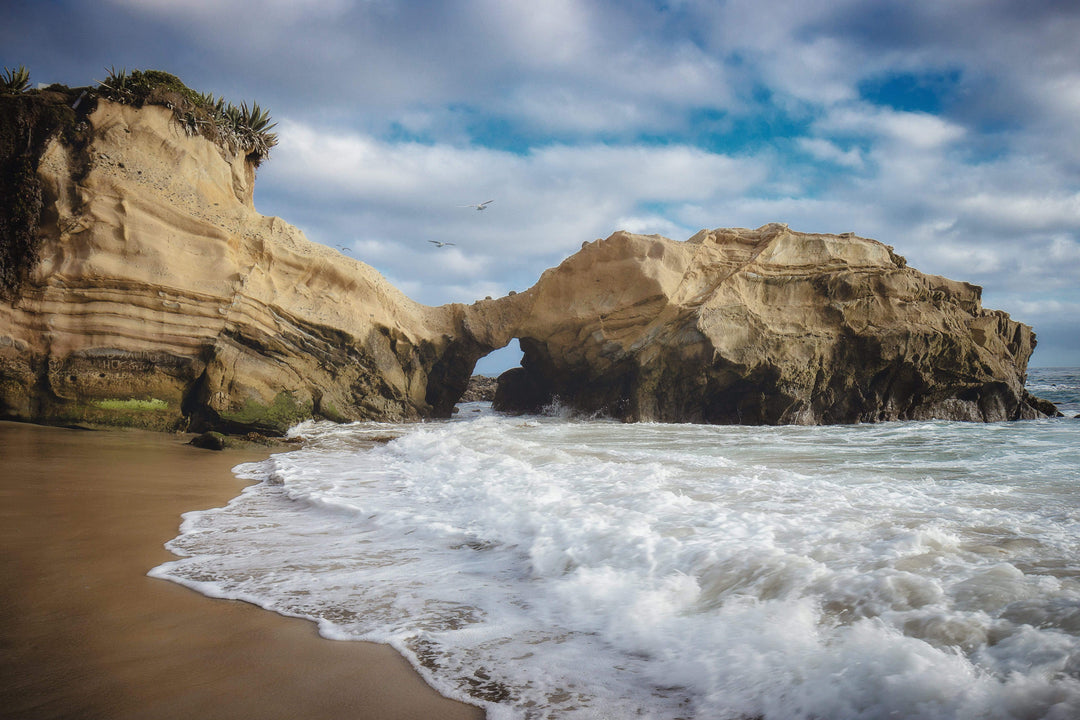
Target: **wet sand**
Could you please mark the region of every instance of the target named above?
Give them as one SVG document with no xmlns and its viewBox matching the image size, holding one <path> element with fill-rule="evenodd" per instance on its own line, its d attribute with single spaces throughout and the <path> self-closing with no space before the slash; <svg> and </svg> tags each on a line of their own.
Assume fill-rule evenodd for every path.
<svg viewBox="0 0 1080 720">
<path fill-rule="evenodd" d="M 147 570 L 173 557 L 162 545 L 177 534 L 182 512 L 222 506 L 246 484 L 229 472 L 235 464 L 267 457 L 268 449 L 206 451 L 184 445 L 185 437 L 136 431 L 85 431 L 0 422 L 0 717 L 33 720 L 47 718 L 293 720 L 484 718 L 480 709 L 443 698 L 423 682 L 404 659 L 388 646 L 356 642 L 334 642 L 319 637 L 312 622 L 285 618 L 244 603 L 207 598 L 171 582 L 146 577 Z"/>
</svg>

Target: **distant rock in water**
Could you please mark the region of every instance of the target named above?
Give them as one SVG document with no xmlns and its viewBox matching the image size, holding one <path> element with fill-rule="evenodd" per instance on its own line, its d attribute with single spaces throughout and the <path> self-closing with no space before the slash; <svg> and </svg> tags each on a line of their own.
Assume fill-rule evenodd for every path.
<svg viewBox="0 0 1080 720">
<path fill-rule="evenodd" d="M 472 375 L 464 393 L 458 402 L 480 402 L 478 401 L 491 402 L 494 400 L 496 391 L 498 384 L 498 379 L 492 377 L 477 375 Z"/>
<path fill-rule="evenodd" d="M 507 411 L 534 411 L 555 401 L 574 410 L 632 420 L 725 423 L 838 423 L 927 418 L 998 420 L 1039 417 L 1054 409 L 1024 392 L 1025 367 L 1036 342 L 1029 327 L 981 306 L 979 287 L 913 271 L 887 246 L 859 237 L 797 233 L 784 226 L 704 231 L 685 242 L 621 232 L 584 246 L 527 291 L 469 305 L 424 306 L 411 301 L 368 265 L 306 240 L 298 228 L 254 211 L 254 164 L 248 157 L 182 129 L 163 106 L 132 107 L 90 97 L 71 112 L 77 91 L 0 96 L 0 168 L 4 172 L 0 212 L 0 417 L 51 423 L 127 425 L 157 429 L 281 435 L 291 424 L 311 417 L 342 421 L 448 417 L 465 392 L 477 359 L 519 338 L 523 364 L 481 392 Z"/>
</svg>

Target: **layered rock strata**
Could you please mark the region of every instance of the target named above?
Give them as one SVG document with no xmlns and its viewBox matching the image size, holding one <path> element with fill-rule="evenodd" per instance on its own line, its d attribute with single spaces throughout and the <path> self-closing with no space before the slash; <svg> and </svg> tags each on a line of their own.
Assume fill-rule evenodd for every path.
<svg viewBox="0 0 1080 720">
<path fill-rule="evenodd" d="M 99 100 L 73 143 L 61 133 L 44 143 L 26 141 L 27 157 L 16 157 L 18 167 L 33 169 L 38 209 L 31 247 L 5 257 L 24 257 L 5 277 L 18 279 L 0 303 L 0 417 L 53 423 L 109 423 L 163 429 L 284 432 L 292 423 L 308 418 L 399 420 L 448 416 L 465 390 L 476 359 L 518 337 L 524 351 L 523 367 L 500 378 L 497 406 L 528 412 L 556 402 L 582 412 L 630 419 L 713 423 L 836 423 L 934 417 L 984 421 L 1036 417 L 1049 410 L 1023 390 L 1027 360 L 1035 346 L 1030 328 L 981 306 L 977 286 L 921 274 L 880 243 L 864 238 L 791 232 L 786 226 L 704 231 L 685 242 L 621 232 L 591 244 L 546 273 L 527 292 L 465 305 L 417 305 L 394 288 L 371 267 L 310 241 L 282 219 L 260 215 L 253 209 L 254 166 L 203 137 L 189 137 L 161 106 L 138 109 Z M 24 153 L 21 136 L 6 151 Z"/>
<path fill-rule="evenodd" d="M 203 138 L 186 136 L 164 107 L 149 106 L 139 109 L 102 100 L 91 116 L 92 140 L 79 150 L 55 138 L 36 161 L 44 207 L 37 234 L 39 258 L 14 298 L 0 305 L 0 417 L 59 423 L 104 423 L 168 429 L 280 432 L 308 417 L 396 420 L 448 414 L 465 386 L 474 361 L 488 349 L 447 351 L 455 335 L 455 309 L 434 309 L 412 302 L 369 266 L 307 240 L 293 225 L 256 213 L 252 199 L 254 168 L 241 154 L 231 154 Z"/>
<path fill-rule="evenodd" d="M 533 289 L 516 297 L 519 319 L 510 331 L 524 349 L 523 365 L 500 378 L 497 408 L 531 412 L 556 401 L 577 411 L 633 420 L 761 424 L 812 424 L 936 418 L 989 421 L 1039 417 L 1055 408 L 1029 396 L 1024 389 L 1026 365 L 1036 343 L 1031 329 L 1001 312 L 981 308 L 979 287 L 915 271 L 887 245 L 851 235 L 798 234 L 780 223 L 757 228 L 703 231 L 685 242 L 621 232 L 587 245 L 555 269 L 547 271 Z"/>
</svg>

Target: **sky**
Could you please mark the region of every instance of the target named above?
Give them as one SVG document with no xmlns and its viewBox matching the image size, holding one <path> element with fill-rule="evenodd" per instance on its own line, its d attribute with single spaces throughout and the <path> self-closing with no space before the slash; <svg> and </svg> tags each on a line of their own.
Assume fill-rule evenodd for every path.
<svg viewBox="0 0 1080 720">
<path fill-rule="evenodd" d="M 269 108 L 281 141 L 257 173 L 256 209 L 295 224 L 313 241 L 339 248 L 371 265 L 414 300 L 435 306 L 522 291 L 586 242 L 624 230 L 685 240 L 702 228 L 753 227 L 780 221 L 802 232 L 852 232 L 892 245 L 911 267 L 983 286 L 983 303 L 1034 327 L 1039 341 L 1031 366 L 1080 366 L 1080 4 L 1072 0 L 668 0 L 415 0 L 6 0 L 0 31 L 0 66 L 28 66 L 32 83 L 94 84 L 111 68 L 171 71 L 194 89 Z M 482 360 L 477 372 L 493 372 L 517 362 L 515 349 Z M 463 206 L 493 200 L 483 212 Z"/>
</svg>

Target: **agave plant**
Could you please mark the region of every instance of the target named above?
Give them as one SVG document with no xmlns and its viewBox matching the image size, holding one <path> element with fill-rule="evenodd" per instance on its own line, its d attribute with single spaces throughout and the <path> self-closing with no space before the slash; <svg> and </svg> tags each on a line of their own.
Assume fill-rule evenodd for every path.
<svg viewBox="0 0 1080 720">
<path fill-rule="evenodd" d="M 269 113 L 254 103 L 249 107 L 243 102 L 240 107 L 220 101 L 215 107 L 215 112 L 219 137 L 228 144 L 230 149 L 235 152 L 244 152 L 256 165 L 269 156 L 269 149 L 277 144 L 277 134 L 270 132 L 277 123 L 271 123 Z"/>
<path fill-rule="evenodd" d="M 270 148 L 277 144 L 277 135 L 271 131 L 275 126 L 268 112 L 253 102 L 250 107 L 244 102 L 239 108 L 225 101 L 224 97 L 215 98 L 214 93 L 199 93 L 185 86 L 179 78 L 166 72 L 153 70 L 128 72 L 109 67 L 106 79 L 98 82 L 101 95 L 116 102 L 140 106 L 146 103 L 163 105 L 171 109 L 177 121 L 189 135 L 200 134 L 234 152 L 242 152 L 257 166 L 268 157 Z"/>
<path fill-rule="evenodd" d="M 9 94 L 19 94 L 27 90 L 29 86 L 29 73 L 28 69 L 21 65 L 17 68 L 11 69 L 5 67 L 4 72 L 0 78 L 0 91 Z"/>
<path fill-rule="evenodd" d="M 197 105 L 207 111 L 208 113 L 216 118 L 222 115 L 226 106 L 225 96 L 215 97 L 213 93 L 197 93 Z"/>
<path fill-rule="evenodd" d="M 225 103 L 224 98 L 220 98 L 214 105 L 213 115 L 215 120 L 218 139 L 233 152 L 237 152 L 241 148 L 240 131 L 242 124 L 241 110 L 230 103 Z"/>
<path fill-rule="evenodd" d="M 107 71 L 106 79 L 98 82 L 102 95 L 109 99 L 117 102 L 130 104 L 135 102 L 134 81 L 133 76 L 128 74 L 126 69 L 117 70 L 111 66 Z"/>
<path fill-rule="evenodd" d="M 258 162 L 269 156 L 269 149 L 277 144 L 277 134 L 270 132 L 277 124 L 271 122 L 269 113 L 253 102 L 252 106 L 249 110 L 245 102 L 241 104 L 242 130 L 241 138 L 244 142 L 244 150 Z"/>
<path fill-rule="evenodd" d="M 254 101 L 251 110 L 247 108 L 246 103 L 242 103 L 241 111 L 245 124 L 250 131 L 257 134 L 266 132 L 277 125 L 269 122 L 271 118 L 268 111 L 262 109 Z"/>
<path fill-rule="evenodd" d="M 193 136 L 204 134 L 204 130 L 208 129 L 212 124 L 212 119 L 208 117 L 208 112 L 203 108 L 198 108 L 194 107 L 182 110 L 178 113 L 174 110 L 174 114 L 189 136 Z"/>
</svg>

